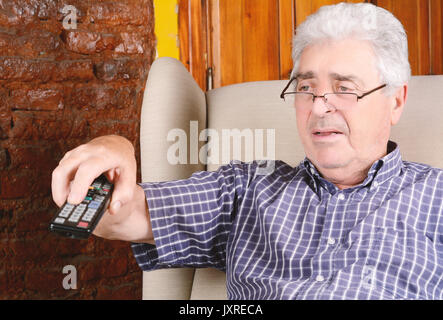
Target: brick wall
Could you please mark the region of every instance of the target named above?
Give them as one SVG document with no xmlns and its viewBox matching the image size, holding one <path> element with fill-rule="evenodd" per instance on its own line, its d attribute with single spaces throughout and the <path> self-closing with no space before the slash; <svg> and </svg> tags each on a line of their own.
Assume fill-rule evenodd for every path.
<svg viewBox="0 0 443 320">
<path fill-rule="evenodd" d="M 51 197 L 51 173 L 65 152 L 100 135 L 117 134 L 124 136 L 134 143 L 138 154 L 139 117 L 146 78 L 155 53 L 153 0 L 102 1 L 98 0 L 38 0 L 0 0 L 0 299 L 141 299 L 141 272 L 135 262 L 128 243 L 104 240 L 94 237 L 86 241 L 64 239 L 48 232 L 48 224 L 57 208 Z M 65 265 L 73 265 L 77 271 L 77 289 L 65 290 L 62 283 L 66 275 L 62 271 Z M 77 28 L 72 30 L 74 19 L 67 20 L 77 14 Z M 77 11 L 66 10 L 66 5 L 73 5 Z"/>
</svg>

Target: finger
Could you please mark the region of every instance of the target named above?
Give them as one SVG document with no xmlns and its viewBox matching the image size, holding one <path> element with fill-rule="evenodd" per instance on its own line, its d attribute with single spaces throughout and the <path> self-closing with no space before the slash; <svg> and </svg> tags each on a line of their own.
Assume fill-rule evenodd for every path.
<svg viewBox="0 0 443 320">
<path fill-rule="evenodd" d="M 105 174 L 105 175 L 108 180 L 109 181 L 113 183 L 114 182 L 115 172 L 115 168 L 108 170 Z"/>
<path fill-rule="evenodd" d="M 111 169 L 112 164 L 105 164 L 103 159 L 95 157 L 96 158 L 91 158 L 86 162 L 81 163 L 75 173 L 74 179 L 71 185 L 71 189 L 68 196 L 68 202 L 75 205 L 81 203 L 86 196 L 88 190 L 94 179 L 101 175 L 102 173 Z"/>
<path fill-rule="evenodd" d="M 56 168 L 53 172 L 52 175 L 51 188 L 53 201 L 55 202 L 58 207 L 61 207 L 65 202 L 68 196 L 70 188 L 70 182 L 73 178 L 75 172 L 69 172 L 65 173 L 60 170 Z"/>
<path fill-rule="evenodd" d="M 54 170 L 52 174 L 51 186 L 52 196 L 55 203 L 60 207 L 64 204 L 68 196 L 70 189 L 70 182 L 74 177 L 77 169 L 79 165 L 87 156 L 82 152 L 76 152 L 77 150 L 82 148 L 78 147 L 68 152 L 64 156 L 60 161 L 58 166 Z"/>
</svg>

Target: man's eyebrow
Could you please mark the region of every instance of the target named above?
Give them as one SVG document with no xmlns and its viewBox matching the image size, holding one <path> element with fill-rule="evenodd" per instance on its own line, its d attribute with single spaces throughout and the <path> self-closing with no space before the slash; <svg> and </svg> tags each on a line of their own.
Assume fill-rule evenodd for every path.
<svg viewBox="0 0 443 320">
<path fill-rule="evenodd" d="M 309 72 L 300 73 L 302 72 L 297 73 L 294 77 L 294 78 L 298 80 L 311 79 L 316 77 L 315 73 L 311 71 L 307 71 Z"/>
<path fill-rule="evenodd" d="M 358 77 L 354 75 L 344 75 L 336 73 L 330 73 L 330 77 L 333 79 L 340 81 L 350 81 L 355 83 L 356 84 L 364 87 L 364 82 Z"/>
<path fill-rule="evenodd" d="M 364 87 L 364 82 L 358 77 L 354 75 L 350 74 L 346 75 L 340 74 L 334 72 L 329 74 L 330 78 L 340 81 L 349 81 L 353 82 L 358 86 Z M 313 79 L 317 77 L 316 73 L 312 71 L 309 71 L 305 72 L 300 72 L 295 74 L 294 78 L 298 81 L 300 80 Z"/>
</svg>

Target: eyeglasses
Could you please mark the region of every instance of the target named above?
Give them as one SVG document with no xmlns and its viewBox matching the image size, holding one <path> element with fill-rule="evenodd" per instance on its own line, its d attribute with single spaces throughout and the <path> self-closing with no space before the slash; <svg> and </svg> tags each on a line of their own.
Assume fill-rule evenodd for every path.
<svg viewBox="0 0 443 320">
<path fill-rule="evenodd" d="M 282 92 L 280 96 L 283 100 L 292 106 L 309 106 L 313 104 L 316 98 L 323 98 L 327 104 L 331 105 L 336 108 L 348 108 L 354 106 L 358 103 L 358 101 L 366 96 L 383 88 L 387 86 L 386 84 L 380 86 L 376 88 L 364 93 L 360 95 L 353 92 L 349 92 L 327 93 L 323 95 L 316 95 L 312 92 L 294 91 L 287 91 L 296 78 L 292 78 Z"/>
</svg>

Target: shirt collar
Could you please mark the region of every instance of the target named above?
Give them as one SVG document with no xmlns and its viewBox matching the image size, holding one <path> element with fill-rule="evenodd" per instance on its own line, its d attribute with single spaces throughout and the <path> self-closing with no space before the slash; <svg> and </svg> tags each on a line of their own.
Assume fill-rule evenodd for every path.
<svg viewBox="0 0 443 320">
<path fill-rule="evenodd" d="M 387 147 L 387 155 L 380 159 L 374 162 L 369 170 L 366 179 L 358 187 L 369 187 L 371 192 L 372 191 L 385 182 L 400 173 L 402 165 L 402 160 L 398 144 L 392 141 L 389 141 Z M 313 186 L 316 193 L 322 184 L 325 188 L 331 192 L 333 188 L 331 183 L 322 178 L 319 172 L 309 159 L 306 157 L 302 163 L 305 170 L 311 181 L 310 182 Z"/>
</svg>

